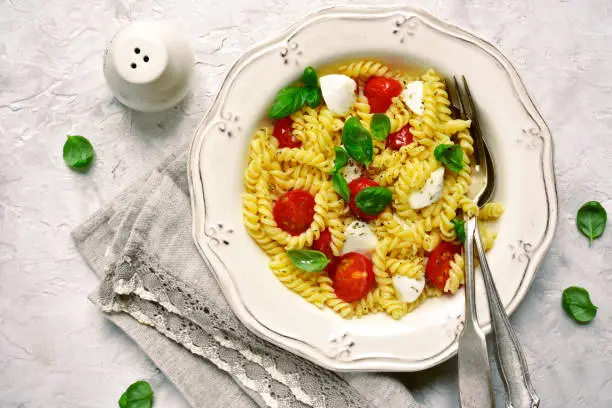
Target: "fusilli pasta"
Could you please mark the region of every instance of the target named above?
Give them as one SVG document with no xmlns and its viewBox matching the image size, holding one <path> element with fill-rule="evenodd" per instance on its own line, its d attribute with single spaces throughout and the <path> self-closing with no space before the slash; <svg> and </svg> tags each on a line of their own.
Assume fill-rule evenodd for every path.
<svg viewBox="0 0 612 408">
<path fill-rule="evenodd" d="M 389 67 L 378 61 L 364 60 L 340 66 L 337 71 L 355 80 L 358 86 L 355 102 L 347 114 L 337 115 L 325 104 L 313 108 L 308 104 L 290 116 L 290 133 L 299 143 L 299 147 L 286 147 L 276 139 L 272 126 L 263 126 L 255 132 L 249 144 L 248 159 L 244 174 L 243 217 L 246 230 L 256 243 L 270 258 L 269 268 L 283 285 L 319 308 L 327 307 L 344 318 L 358 318 L 382 311 L 397 320 L 430 298 L 456 292 L 464 282 L 465 260 L 459 248 L 455 220 L 467 216 L 478 216 L 481 239 L 487 251 L 493 246 L 497 233 L 485 225 L 503 215 L 503 205 L 491 202 L 480 209 L 467 195 L 471 180 L 471 161 L 474 150 L 469 121 L 452 118 L 445 81 L 432 69 L 419 76 Z M 363 87 L 374 76 L 396 80 L 404 87 L 413 81 L 421 81 L 423 88 L 423 114 L 415 114 L 399 95 L 391 98 L 385 114 L 389 119 L 391 134 L 409 125 L 411 138 L 394 151 L 383 140 L 373 140 L 374 155 L 369 167 L 360 169 L 362 175 L 388 189 L 392 195 L 391 203 L 367 225 L 378 242 L 371 253 L 373 286 L 362 297 L 351 301 L 344 300 L 337 290 L 333 270 L 327 268 L 319 272 L 307 272 L 293 265 L 289 250 L 309 249 L 326 239 L 330 248 L 326 256 L 340 262 L 354 237 L 347 229 L 356 216 L 342 198 L 330 175 L 336 159 L 335 151 L 342 143 L 342 134 L 345 123 L 350 117 L 357 117 L 364 129 L 370 129 L 373 112 Z M 441 144 L 457 144 L 463 153 L 463 168 L 456 173 L 445 168 L 440 192 L 436 200 L 423 207 L 413 207 L 411 197 L 426 187 L 434 172 L 444 166 L 434 156 L 434 149 Z M 276 206 L 291 191 L 302 191 L 312 197 L 310 217 L 299 233 L 288 232 L 283 224 L 277 221 Z M 454 249 L 447 262 L 446 278 L 438 283 L 430 277 L 431 260 L 443 245 L 451 245 Z M 423 290 L 413 302 L 405 302 L 394 282 L 401 277 L 425 281 Z"/>
</svg>

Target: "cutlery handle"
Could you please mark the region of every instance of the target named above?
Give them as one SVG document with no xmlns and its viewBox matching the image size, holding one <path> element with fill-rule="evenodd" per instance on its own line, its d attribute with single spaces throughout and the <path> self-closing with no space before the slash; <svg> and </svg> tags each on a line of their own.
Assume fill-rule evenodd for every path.
<svg viewBox="0 0 612 408">
<path fill-rule="evenodd" d="M 473 324 L 478 326 L 476 306 L 475 274 L 474 257 L 474 241 L 477 225 L 475 217 L 471 217 L 467 221 L 465 225 L 466 239 L 464 244 L 465 264 L 465 294 L 466 298 L 465 321 L 465 325 L 468 326 Z"/>
<path fill-rule="evenodd" d="M 506 407 L 511 408 L 535 408 L 539 407 L 540 400 L 535 391 L 529 376 L 527 364 L 519 342 L 508 318 L 496 288 L 488 265 L 478 229 L 476 224 L 475 238 L 481 269 L 485 284 L 495 342 L 495 351 L 498 362 L 498 369 L 503 381 L 506 392 Z"/>
<path fill-rule="evenodd" d="M 461 408 L 494 408 L 494 399 L 491 378 L 491 374 L 485 337 L 483 332 L 478 323 L 476 310 L 474 256 L 474 241 L 476 221 L 472 216 L 466 223 L 465 260 L 465 293 L 466 297 L 465 314 L 465 325 L 458 341 L 458 380 Z"/>
</svg>

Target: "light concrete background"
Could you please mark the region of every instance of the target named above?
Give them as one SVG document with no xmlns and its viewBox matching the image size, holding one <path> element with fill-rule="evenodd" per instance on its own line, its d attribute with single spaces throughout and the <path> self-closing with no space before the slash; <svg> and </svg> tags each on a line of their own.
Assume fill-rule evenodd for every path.
<svg viewBox="0 0 612 408">
<path fill-rule="evenodd" d="M 112 407 L 128 384 L 140 378 L 150 380 L 157 394 L 156 407 L 186 407 L 186 402 L 138 348 L 100 315 L 86 298 L 97 282 L 75 249 L 68 232 L 98 208 L 112 199 L 122 188 L 190 138 L 232 62 L 249 46 L 274 34 L 307 13 L 343 1 L 251 0 L 89 0 L 0 0 L 0 407 Z M 544 407 L 611 407 L 612 399 L 612 226 L 591 248 L 575 228 L 575 214 L 581 203 L 596 198 L 612 213 L 612 4 L 608 0 L 526 1 L 473 0 L 425 1 L 412 2 L 497 44 L 515 64 L 552 131 L 556 143 L 555 162 L 560 202 L 560 223 L 553 247 L 526 299 L 512 318 L 523 344 Z M 106 42 L 121 27 L 132 20 L 167 18 L 180 23 L 195 52 L 197 80 L 188 99 L 177 108 L 158 116 L 130 112 L 113 100 L 102 75 L 102 55 Z M 458 407 L 453 360 L 428 372 L 403 376 L 418 400 L 434 408 Z M 587 287 L 599 309 L 597 318 L 588 326 L 578 327 L 563 314 L 560 304 L 561 291 L 572 284 Z M 83 134 L 93 142 L 98 157 L 87 175 L 71 172 L 64 164 L 60 153 L 66 134 Z M 377 4 L 374 0 L 349 3 Z"/>
</svg>

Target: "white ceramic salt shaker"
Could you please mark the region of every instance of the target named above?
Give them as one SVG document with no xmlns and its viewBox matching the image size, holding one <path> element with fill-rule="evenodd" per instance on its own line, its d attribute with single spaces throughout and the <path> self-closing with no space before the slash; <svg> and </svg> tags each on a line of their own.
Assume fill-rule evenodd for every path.
<svg viewBox="0 0 612 408">
<path fill-rule="evenodd" d="M 117 33 L 107 47 L 104 58 L 104 72 L 108 85 L 117 99 L 125 105 L 135 110 L 146 112 L 156 112 L 175 106 L 184 98 L 188 91 L 194 64 L 194 57 L 188 44 L 181 36 L 177 27 L 165 21 L 142 21 L 132 23 Z"/>
</svg>

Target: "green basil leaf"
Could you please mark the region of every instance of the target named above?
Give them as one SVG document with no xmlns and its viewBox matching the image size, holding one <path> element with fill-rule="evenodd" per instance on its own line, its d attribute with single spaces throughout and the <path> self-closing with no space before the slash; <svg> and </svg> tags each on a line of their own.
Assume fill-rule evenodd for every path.
<svg viewBox="0 0 612 408">
<path fill-rule="evenodd" d="M 441 144 L 436 147 L 434 151 L 434 155 L 436 159 L 442 163 L 450 170 L 454 172 L 459 172 L 463 167 L 463 150 L 459 145 L 455 144 Z"/>
<path fill-rule="evenodd" d="M 87 138 L 80 136 L 72 136 L 68 135 L 65 143 L 63 147 L 63 157 L 67 165 L 75 169 L 85 170 L 89 168 L 94 158 L 94 152 L 93 147 Z"/>
<path fill-rule="evenodd" d="M 347 152 L 356 162 L 367 166 L 371 163 L 373 155 L 373 143 L 372 138 L 368 130 L 363 127 L 358 117 L 354 116 L 346 120 L 342 134 L 342 142 Z"/>
<path fill-rule="evenodd" d="M 372 137 L 378 140 L 385 141 L 390 133 L 391 125 L 389 117 L 384 114 L 380 113 L 375 113 L 371 118 L 370 128 L 372 135 Z"/>
<path fill-rule="evenodd" d="M 577 214 L 577 225 L 580 231 L 589 239 L 591 245 L 594 240 L 603 234 L 607 220 L 607 215 L 606 211 L 598 201 L 589 201 L 580 208 Z"/>
<path fill-rule="evenodd" d="M 335 153 L 335 157 L 334 166 L 333 170 L 331 172 L 332 174 L 339 171 L 340 170 L 348 163 L 348 155 L 345 149 L 341 147 L 335 147 L 334 149 Z"/>
<path fill-rule="evenodd" d="M 349 202 L 350 198 L 350 191 L 346 180 L 343 175 L 337 172 L 334 172 L 331 179 L 334 190 L 342 197 L 345 202 Z"/>
<path fill-rule="evenodd" d="M 319 83 L 318 82 L 318 75 L 316 71 L 313 67 L 309 66 L 304 69 L 302 77 L 302 82 L 308 87 L 314 87 L 314 88 L 318 87 Z"/>
<path fill-rule="evenodd" d="M 305 87 L 303 92 L 304 92 L 305 101 L 307 102 L 310 107 L 315 108 L 319 106 L 322 102 L 322 95 L 320 89 L 317 87 Z"/>
<path fill-rule="evenodd" d="M 288 86 L 281 89 L 277 94 L 268 114 L 269 118 L 279 119 L 290 115 L 296 112 L 304 106 L 305 102 L 305 88 L 294 86 Z"/>
<path fill-rule="evenodd" d="M 376 215 L 382 212 L 391 201 L 392 195 L 391 191 L 385 187 L 380 187 L 367 187 L 361 190 L 355 197 L 355 203 L 358 208 L 366 214 L 371 215 Z"/>
<path fill-rule="evenodd" d="M 591 302 L 589 294 L 587 290 L 580 287 L 573 286 L 565 289 L 562 295 L 562 305 L 567 314 L 578 322 L 581 323 L 589 323 L 596 315 L 598 308 Z"/>
<path fill-rule="evenodd" d="M 465 221 L 460 219 L 453 219 L 452 221 L 453 225 L 458 238 L 461 244 L 464 244 L 466 239 L 465 225 Z"/>
<path fill-rule="evenodd" d="M 318 272 L 324 269 L 330 261 L 322 252 L 314 250 L 302 249 L 296 250 L 288 250 L 287 255 L 295 266 L 300 269 L 309 272 Z"/>
<path fill-rule="evenodd" d="M 137 381 L 128 387 L 127 389 L 120 398 L 118 403 L 120 408 L 151 408 L 153 405 L 153 396 L 154 394 L 149 383 L 145 381 Z"/>
</svg>

